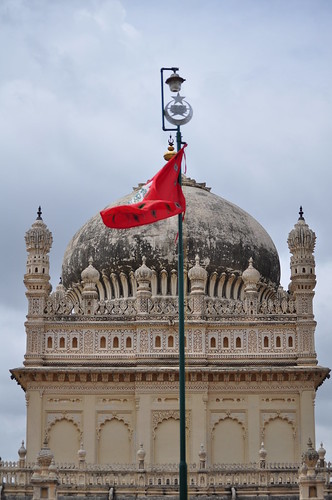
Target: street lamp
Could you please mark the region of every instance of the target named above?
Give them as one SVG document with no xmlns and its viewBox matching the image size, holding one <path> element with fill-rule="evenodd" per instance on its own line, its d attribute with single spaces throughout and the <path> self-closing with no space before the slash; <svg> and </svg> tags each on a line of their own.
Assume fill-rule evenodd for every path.
<svg viewBox="0 0 332 500">
<path fill-rule="evenodd" d="M 179 475 L 180 484 L 179 493 L 180 500 L 187 500 L 188 491 L 187 482 L 186 441 L 185 389 L 185 353 L 184 308 L 184 271 L 182 217 L 181 212 L 178 216 L 178 296 L 179 318 L 179 402 L 180 424 L 180 452 Z M 165 131 L 176 131 L 177 151 L 181 150 L 182 140 L 180 126 L 186 124 L 191 120 L 193 113 L 192 107 L 190 105 L 180 93 L 182 83 L 186 80 L 177 73 L 180 68 L 173 67 L 171 68 L 161 68 L 161 89 L 162 111 L 162 129 Z M 167 79 L 165 83 L 169 85 L 171 92 L 177 93 L 165 107 L 164 100 L 164 71 L 172 71 L 172 73 Z M 167 128 L 165 125 L 165 118 L 170 123 L 177 128 Z M 182 185 L 181 170 L 180 166 L 179 177 L 179 184 Z"/>
</svg>

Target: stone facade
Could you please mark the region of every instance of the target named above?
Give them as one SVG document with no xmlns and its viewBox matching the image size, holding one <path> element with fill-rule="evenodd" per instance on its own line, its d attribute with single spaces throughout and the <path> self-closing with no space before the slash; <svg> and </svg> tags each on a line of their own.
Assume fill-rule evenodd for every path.
<svg viewBox="0 0 332 500">
<path fill-rule="evenodd" d="M 36 498 L 64 496 L 68 494 L 123 498 L 141 496 L 175 495 L 178 487 L 179 423 L 177 272 L 151 269 L 145 255 L 141 256 L 141 265 L 128 271 L 107 273 L 102 269 L 95 269 L 92 258 L 81 271 L 81 282 L 66 288 L 62 283 L 50 294 L 49 259 L 52 237 L 38 211 L 38 218 L 26 235 L 28 258 L 24 281 L 27 289 L 28 313 L 26 325 L 27 343 L 24 366 L 10 371 L 25 392 L 27 407 L 27 431 L 26 448 L 21 447 L 19 464 L 2 463 L 0 469 L 5 492 Z M 329 374 L 329 369 L 317 365 L 314 341 L 315 323 L 313 312 L 314 289 L 316 282 L 314 256 L 315 235 L 305 222 L 301 210 L 299 220 L 289 235 L 288 242 L 291 253 L 291 284 L 288 292 L 263 281 L 252 258 L 242 273 L 207 271 L 198 255 L 186 274 L 185 322 L 186 378 L 186 432 L 190 495 L 194 498 L 201 495 L 229 496 L 233 486 L 241 496 L 256 496 L 258 487 L 266 495 L 285 497 L 322 497 L 329 472 L 322 458 L 319 463 L 319 476 L 313 464 L 309 473 L 302 467 L 300 476 L 298 471 L 309 437 L 315 443 L 315 425 L 314 408 L 316 390 Z"/>
</svg>

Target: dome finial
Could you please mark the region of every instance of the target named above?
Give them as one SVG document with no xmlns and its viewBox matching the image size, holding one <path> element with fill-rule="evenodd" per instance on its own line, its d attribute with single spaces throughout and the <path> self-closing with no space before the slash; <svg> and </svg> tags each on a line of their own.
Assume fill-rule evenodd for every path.
<svg viewBox="0 0 332 500">
<path fill-rule="evenodd" d="M 38 208 L 37 215 L 37 219 L 35 220 L 42 220 L 41 214 L 42 216 L 41 206 L 39 206 Z"/>
<path fill-rule="evenodd" d="M 169 147 L 168 145 L 168 150 L 165 152 L 164 157 L 165 161 L 169 161 L 170 159 L 176 155 L 176 151 L 174 151 L 174 138 L 173 140 L 171 133 L 168 141 Z"/>
<path fill-rule="evenodd" d="M 299 216 L 299 220 L 304 220 L 304 216 L 303 218 L 304 213 L 302 209 L 302 206 L 300 206 Z"/>
</svg>

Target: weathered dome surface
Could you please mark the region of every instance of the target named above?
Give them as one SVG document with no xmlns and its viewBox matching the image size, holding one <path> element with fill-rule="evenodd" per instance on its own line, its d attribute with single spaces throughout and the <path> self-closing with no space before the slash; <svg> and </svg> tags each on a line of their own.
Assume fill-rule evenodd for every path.
<svg viewBox="0 0 332 500">
<path fill-rule="evenodd" d="M 254 266 L 260 272 L 262 280 L 278 285 L 280 278 L 280 267 L 278 253 L 270 237 L 261 225 L 251 216 L 237 206 L 210 192 L 208 188 L 189 179 L 185 179 L 183 188 L 187 204 L 187 209 L 183 226 L 184 256 L 187 269 L 195 265 L 195 257 L 199 254 L 200 261 L 209 274 L 213 272 L 242 273 L 248 266 L 249 257 L 253 257 Z M 165 268 L 169 273 L 172 269 L 177 269 L 177 246 L 175 241 L 177 234 L 177 216 L 150 225 L 120 230 L 106 228 L 98 212 L 74 236 L 68 245 L 64 256 L 62 273 L 64 285 L 68 288 L 74 283 L 80 282 L 82 270 L 88 266 L 89 257 L 93 257 L 93 264 L 96 269 L 107 274 L 124 272 L 128 274 L 141 266 L 143 256 L 145 256 L 148 267 L 158 272 Z M 128 195 L 113 205 L 126 204 L 133 195 Z"/>
</svg>

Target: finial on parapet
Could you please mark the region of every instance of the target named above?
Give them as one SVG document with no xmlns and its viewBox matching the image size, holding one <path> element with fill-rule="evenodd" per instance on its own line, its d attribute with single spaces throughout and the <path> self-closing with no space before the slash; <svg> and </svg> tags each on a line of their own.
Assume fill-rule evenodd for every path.
<svg viewBox="0 0 332 500">
<path fill-rule="evenodd" d="M 254 268 L 253 263 L 253 258 L 251 257 L 250 256 L 248 266 L 245 271 L 243 271 L 242 275 L 242 279 L 244 283 L 245 287 L 244 291 L 257 291 L 257 287 L 260 279 L 261 278 L 260 274 L 258 270 Z"/>
</svg>

